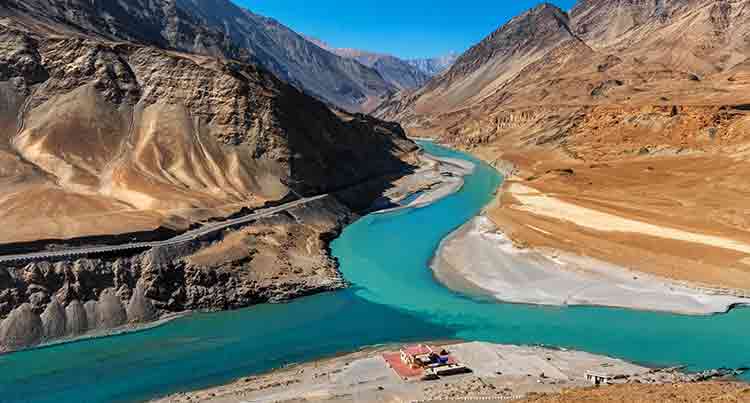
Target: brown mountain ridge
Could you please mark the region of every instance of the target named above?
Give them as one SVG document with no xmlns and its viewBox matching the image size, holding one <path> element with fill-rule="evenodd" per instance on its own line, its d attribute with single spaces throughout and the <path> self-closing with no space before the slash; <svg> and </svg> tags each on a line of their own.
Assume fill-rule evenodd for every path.
<svg viewBox="0 0 750 403">
<path fill-rule="evenodd" d="M 750 241 L 750 223 L 745 215 L 748 191 L 744 176 L 750 173 L 749 90 L 750 5 L 745 1 L 687 0 L 610 1 L 580 0 L 570 13 L 545 3 L 509 21 L 459 58 L 452 68 L 420 89 L 389 99 L 376 110 L 376 116 L 401 122 L 411 134 L 429 137 L 472 152 L 518 175 L 509 179 L 495 206 L 487 215 L 519 245 L 558 248 L 678 280 L 750 289 L 750 257 L 726 247 L 711 247 L 698 243 L 669 240 L 638 233 L 618 234 L 592 230 L 593 223 L 574 222 L 563 207 L 532 207 L 521 201 L 530 199 L 511 190 L 531 188 L 565 202 L 649 224 L 724 237 L 744 244 Z"/>
<path fill-rule="evenodd" d="M 220 56 L 260 65 L 279 78 L 320 99 L 349 111 L 356 112 L 367 111 L 397 89 L 383 79 L 377 71 L 348 58 L 343 58 L 321 49 L 284 25 L 270 18 L 258 15 L 236 5 L 229 0 L 148 0 L 116 1 L 9 0 L 0 11 L 0 18 L 4 18 L 6 25 L 23 30 L 35 30 L 63 36 L 75 35 L 98 39 L 132 42 L 201 55 Z"/>
</svg>

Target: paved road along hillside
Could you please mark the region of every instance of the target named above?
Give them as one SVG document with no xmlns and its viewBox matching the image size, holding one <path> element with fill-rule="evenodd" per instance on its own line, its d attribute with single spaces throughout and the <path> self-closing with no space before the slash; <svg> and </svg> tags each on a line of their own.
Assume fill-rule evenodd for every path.
<svg viewBox="0 0 750 403">
<path fill-rule="evenodd" d="M 221 222 L 208 224 L 199 228 L 188 231 L 178 236 L 162 241 L 130 243 L 119 245 L 74 248 L 57 251 L 50 251 L 22 254 L 0 256 L 0 264 L 58 258 L 72 258 L 81 256 L 132 250 L 167 246 L 179 244 L 195 240 L 208 234 L 223 230 L 230 227 L 243 224 L 287 210 L 329 196 L 324 194 L 312 197 L 304 198 L 275 207 L 258 210 L 248 215 Z"/>
</svg>

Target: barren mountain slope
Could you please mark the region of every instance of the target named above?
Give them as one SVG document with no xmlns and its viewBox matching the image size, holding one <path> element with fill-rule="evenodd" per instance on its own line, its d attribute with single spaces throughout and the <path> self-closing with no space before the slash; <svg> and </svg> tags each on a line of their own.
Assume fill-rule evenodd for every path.
<svg viewBox="0 0 750 403">
<path fill-rule="evenodd" d="M 530 62 L 540 57 L 553 48 L 572 37 L 567 27 L 567 15 L 561 10 L 549 4 L 543 4 L 515 18 L 458 58 L 448 71 L 432 80 L 420 93 L 423 94 L 416 103 L 415 112 L 420 113 L 447 112 L 478 102 L 501 86 L 526 66 Z"/>
<path fill-rule="evenodd" d="M 571 12 L 571 22 L 575 33 L 595 48 L 617 54 L 622 58 L 632 57 L 642 63 L 657 63 L 667 68 L 692 73 L 703 76 L 722 71 L 744 60 L 750 50 L 750 44 L 747 39 L 747 27 L 750 22 L 750 4 L 742 0 L 728 0 L 724 1 L 704 0 L 627 1 L 584 0 L 578 3 Z"/>
<path fill-rule="evenodd" d="M 377 116 L 409 123 L 430 116 L 449 116 L 454 112 L 479 104 L 485 98 L 502 89 L 504 85 L 530 64 L 542 57 L 549 51 L 574 38 L 568 28 L 568 17 L 561 9 L 549 4 L 543 4 L 511 20 L 459 57 L 448 70 L 435 77 L 423 87 L 415 92 L 398 94 L 380 105 L 373 113 Z"/>
<path fill-rule="evenodd" d="M 520 245 L 556 248 L 583 254 L 674 279 L 750 289 L 750 256 L 726 245 L 722 247 L 657 237 L 636 231 L 625 233 L 600 230 L 608 224 L 577 222 L 569 204 L 640 222 L 690 232 L 697 241 L 703 233 L 746 244 L 750 241 L 750 224 L 745 213 L 748 194 L 744 177 L 750 170 L 750 135 L 746 105 L 750 102 L 750 77 L 747 60 L 750 55 L 744 36 L 750 26 L 746 2 L 682 1 L 581 1 L 573 10 L 569 20 L 549 6 L 541 6 L 514 19 L 461 57 L 451 70 L 428 83 L 422 90 L 389 100 L 378 109 L 378 116 L 401 121 L 412 134 L 436 137 L 449 144 L 469 150 L 517 175 L 510 179 L 489 216 Z M 536 198 L 512 189 L 530 188 L 548 198 L 542 206 Z M 540 25 L 555 29 L 526 32 L 518 27 Z M 492 82 L 476 72 L 495 71 Z M 505 56 L 499 66 L 495 59 L 499 51 Z"/>
<path fill-rule="evenodd" d="M 237 6 L 228 0 L 163 0 L 107 1 L 103 2 L 73 1 L 10 0 L 5 7 L 0 8 L 0 18 L 17 28 L 28 28 L 66 35 L 75 34 L 112 40 L 122 40 L 206 55 L 227 57 L 259 64 L 280 78 L 317 97 L 347 110 L 355 112 L 369 110 L 384 97 L 395 91 L 376 71 L 352 60 L 336 56 L 319 48 L 277 21 L 253 13 Z"/>
<path fill-rule="evenodd" d="M 30 30 L 48 34 L 59 34 L 65 36 L 80 35 L 111 40 L 120 40 L 148 44 L 163 48 L 172 48 L 192 52 L 220 55 L 228 50 L 226 37 L 220 32 L 204 26 L 197 18 L 179 7 L 175 1 L 165 0 L 96 1 L 76 0 L 69 1 L 55 0 L 8 0 L 0 10 L 4 25 L 23 30 Z"/>
<path fill-rule="evenodd" d="M 405 167 L 398 155 L 413 148 L 398 127 L 360 116 L 337 117 L 324 105 L 305 96 L 260 69 L 240 63 L 137 46 L 80 39 L 34 37 L 28 33 L 2 29 L 4 49 L 2 69 L 3 162 L 2 214 L 6 230 L 0 240 L 11 242 L 140 231 L 164 225 L 170 227 L 186 225 L 172 220 L 222 215 L 245 206 L 283 198 L 291 185 L 299 192 L 311 194 L 336 189 Z M 105 213 L 84 221 L 76 218 L 94 213 Z"/>
</svg>

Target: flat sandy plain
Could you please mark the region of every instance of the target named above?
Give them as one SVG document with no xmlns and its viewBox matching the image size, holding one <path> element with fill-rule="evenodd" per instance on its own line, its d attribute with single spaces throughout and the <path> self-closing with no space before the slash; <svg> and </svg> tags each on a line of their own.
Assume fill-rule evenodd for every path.
<svg viewBox="0 0 750 403">
<path fill-rule="evenodd" d="M 397 350 L 399 346 L 384 346 L 337 357 L 293 366 L 262 375 L 240 379 L 230 384 L 200 391 L 173 395 L 157 401 L 163 403 L 205 402 L 218 403 L 259 402 L 395 402 L 426 401 L 461 398 L 495 398 L 500 399 L 519 398 L 530 393 L 555 393 L 565 388 L 589 386 L 585 379 L 585 371 L 595 371 L 621 375 L 649 377 L 650 369 L 623 361 L 582 352 L 550 349 L 530 346 L 512 346 L 473 342 L 443 345 L 453 356 L 473 370 L 471 374 L 444 377 L 437 381 L 404 380 L 398 377 L 381 356 L 383 352 Z"/>
</svg>

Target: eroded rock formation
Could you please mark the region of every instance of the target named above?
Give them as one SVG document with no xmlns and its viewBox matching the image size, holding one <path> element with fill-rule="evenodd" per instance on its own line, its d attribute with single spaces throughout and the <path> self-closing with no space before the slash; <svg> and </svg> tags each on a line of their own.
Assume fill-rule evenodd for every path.
<svg viewBox="0 0 750 403">
<path fill-rule="evenodd" d="M 12 311 L 3 321 L 0 328 L 0 339 L 3 340 L 3 350 L 11 350 L 21 348 L 36 344 L 43 340 L 44 331 L 42 321 L 38 314 L 33 311 L 32 306 L 28 303 L 24 303 Z"/>
<path fill-rule="evenodd" d="M 65 334 L 69 336 L 76 336 L 85 333 L 89 328 L 87 318 L 87 313 L 84 307 L 79 300 L 75 299 L 70 301 L 65 309 Z"/>
<path fill-rule="evenodd" d="M 16 273 L 6 291 L 12 291 L 13 298 L 2 298 L 4 320 L 0 326 L 0 349 L 13 350 L 64 337 L 79 336 L 89 331 L 100 332 L 153 321 L 166 314 L 197 310 L 214 310 L 235 309 L 263 302 L 278 301 L 345 286 L 335 262 L 326 252 L 327 244 L 354 216 L 349 209 L 330 196 L 257 221 L 249 225 L 182 245 L 154 249 L 130 256 L 124 255 L 98 259 L 79 259 L 72 262 L 35 262 L 24 265 L 3 267 L 4 271 Z M 48 303 L 41 303 L 36 296 L 44 288 Z"/>
</svg>

